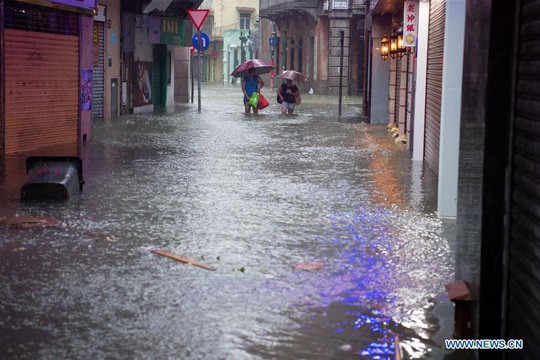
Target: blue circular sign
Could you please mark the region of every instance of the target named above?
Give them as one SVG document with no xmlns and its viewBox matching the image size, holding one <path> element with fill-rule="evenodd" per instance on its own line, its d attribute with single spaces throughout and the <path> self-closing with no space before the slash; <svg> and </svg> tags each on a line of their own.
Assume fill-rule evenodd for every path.
<svg viewBox="0 0 540 360">
<path fill-rule="evenodd" d="M 201 51 L 203 51 L 207 50 L 210 44 L 210 40 L 207 34 L 203 33 L 201 33 Z M 199 34 L 195 33 L 192 38 L 192 43 L 195 50 L 199 49 L 198 48 L 198 35 Z"/>
</svg>

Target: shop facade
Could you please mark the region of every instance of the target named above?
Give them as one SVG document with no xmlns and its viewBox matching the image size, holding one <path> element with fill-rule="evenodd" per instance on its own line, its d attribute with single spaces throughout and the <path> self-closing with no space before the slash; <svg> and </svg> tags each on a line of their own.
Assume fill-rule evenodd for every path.
<svg viewBox="0 0 540 360">
<path fill-rule="evenodd" d="M 46 1 L 2 1 L 2 40 L 1 46 L 2 58 L 1 69 L 2 85 L 0 150 L 4 159 L 6 154 L 29 151 L 48 146 L 63 144 L 72 144 L 72 154 L 76 154 L 80 145 L 91 137 L 92 67 L 92 54 L 91 50 L 92 38 L 93 12 L 96 6 L 95 1 L 90 0 L 78 1 L 61 0 L 52 2 Z"/>
<path fill-rule="evenodd" d="M 260 17 L 266 19 L 261 22 L 261 48 L 263 56 L 272 58 L 276 67 L 276 76 L 283 70 L 296 70 L 305 74 L 308 78 L 307 84 L 301 84 L 302 91 L 311 91 L 318 94 L 339 95 L 341 44 L 341 32 L 343 32 L 343 93 L 353 95 L 361 94 L 363 90 L 364 58 L 364 32 L 365 10 L 364 1 L 355 0 L 305 1 L 261 0 Z"/>
</svg>

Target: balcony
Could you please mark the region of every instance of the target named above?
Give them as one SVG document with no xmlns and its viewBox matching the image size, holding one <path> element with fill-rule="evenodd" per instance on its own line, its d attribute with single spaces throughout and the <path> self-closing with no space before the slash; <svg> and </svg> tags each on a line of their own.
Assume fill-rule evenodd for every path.
<svg viewBox="0 0 540 360">
<path fill-rule="evenodd" d="M 307 13 L 316 18 L 317 11 L 319 7 L 319 2 L 311 0 L 260 0 L 260 17 L 267 18 L 273 21 L 279 20 L 277 19 L 290 16 L 294 13 Z"/>
<path fill-rule="evenodd" d="M 332 11 L 334 0 L 316 1 L 318 0 L 260 0 L 260 16 L 274 21 L 280 18 L 290 16 L 294 13 L 310 14 L 314 19 L 318 16 Z M 355 15 L 365 15 L 366 0 L 348 0 L 348 11 Z"/>
</svg>

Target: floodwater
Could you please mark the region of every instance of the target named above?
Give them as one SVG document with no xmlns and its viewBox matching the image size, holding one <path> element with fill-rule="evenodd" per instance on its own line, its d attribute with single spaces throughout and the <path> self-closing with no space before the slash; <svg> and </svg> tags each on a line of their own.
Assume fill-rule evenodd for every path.
<svg viewBox="0 0 540 360">
<path fill-rule="evenodd" d="M 197 102 L 176 108 L 177 112 L 160 115 L 131 115 L 94 126 L 93 139 L 81 150 L 86 185 L 81 195 L 63 203 L 19 203 L 19 195 L 26 153 L 8 157 L 8 168 L 17 173 L 2 180 L 1 216 L 29 215 L 54 217 L 64 224 L 62 228 L 16 229 L 0 224 L 0 359 L 394 359 L 395 339 L 398 335 L 406 358 L 439 358 L 440 351 L 432 339 L 441 326 L 431 311 L 454 274 L 454 254 L 444 226 L 435 214 L 436 176 L 411 161 L 406 145 L 395 144 L 385 126 L 360 123 L 360 98 L 345 98 L 342 120 L 337 117 L 337 98 L 305 94 L 294 115 L 281 115 L 272 93 L 266 89 L 271 105 L 257 116 L 244 114 L 239 85 L 205 84 L 202 90 L 202 112 L 197 112 Z M 153 254 L 151 249 L 160 249 L 217 267 L 213 272 Z M 305 262 L 323 263 L 321 270 L 295 270 L 295 265 Z"/>
</svg>

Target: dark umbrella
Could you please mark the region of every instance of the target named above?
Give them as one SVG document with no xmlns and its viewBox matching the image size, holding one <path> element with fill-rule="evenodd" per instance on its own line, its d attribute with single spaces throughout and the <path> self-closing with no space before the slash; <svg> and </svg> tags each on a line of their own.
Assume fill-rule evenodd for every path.
<svg viewBox="0 0 540 360">
<path fill-rule="evenodd" d="M 274 66 L 260 59 L 252 59 L 244 62 L 237 67 L 230 75 L 236 77 L 241 77 L 248 76 L 249 69 L 254 69 L 257 75 L 268 73 L 274 69 Z"/>
<path fill-rule="evenodd" d="M 300 81 L 304 82 L 307 81 L 307 77 L 303 74 L 297 71 L 293 70 L 286 70 L 276 77 L 284 79 L 289 79 L 295 81 Z"/>
</svg>

